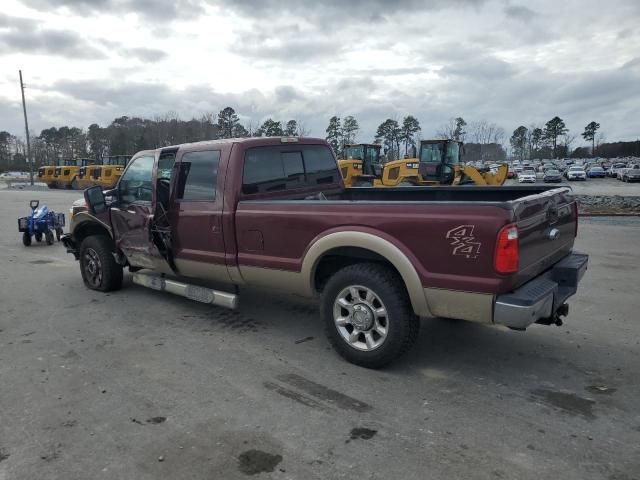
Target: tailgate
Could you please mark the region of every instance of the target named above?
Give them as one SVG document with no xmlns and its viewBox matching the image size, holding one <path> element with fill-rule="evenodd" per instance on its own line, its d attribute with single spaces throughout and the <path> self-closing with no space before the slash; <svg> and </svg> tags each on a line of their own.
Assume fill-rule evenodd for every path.
<svg viewBox="0 0 640 480">
<path fill-rule="evenodd" d="M 577 223 L 577 204 L 570 188 L 561 187 L 511 201 L 514 217 L 512 221 L 518 225 L 520 252 L 520 270 L 515 276 L 511 287 L 516 287 L 535 277 L 569 254 L 572 249 L 575 239 Z"/>
</svg>

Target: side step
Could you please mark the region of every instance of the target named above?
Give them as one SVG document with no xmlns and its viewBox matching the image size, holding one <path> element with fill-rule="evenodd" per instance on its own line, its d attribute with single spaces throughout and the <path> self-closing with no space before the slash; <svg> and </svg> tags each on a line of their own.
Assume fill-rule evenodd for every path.
<svg viewBox="0 0 640 480">
<path fill-rule="evenodd" d="M 168 279 L 159 274 L 135 272 L 132 277 L 134 283 L 145 287 L 178 295 L 203 303 L 215 305 L 231 309 L 236 309 L 238 304 L 238 295 L 215 290 L 200 286 L 183 283 L 172 279 Z"/>
</svg>

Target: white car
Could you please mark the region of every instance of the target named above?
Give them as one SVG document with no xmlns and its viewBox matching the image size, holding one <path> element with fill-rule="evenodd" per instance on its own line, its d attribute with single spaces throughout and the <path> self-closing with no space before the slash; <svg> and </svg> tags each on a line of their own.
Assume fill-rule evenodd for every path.
<svg viewBox="0 0 640 480">
<path fill-rule="evenodd" d="M 585 170 L 580 166 L 572 166 L 567 171 L 565 175 L 566 175 L 567 180 L 571 181 L 574 180 L 581 180 L 585 181 L 587 179 L 587 175 Z"/>
<path fill-rule="evenodd" d="M 521 183 L 536 183 L 537 179 L 535 171 L 531 170 L 524 170 L 518 174 L 518 182 Z"/>
</svg>

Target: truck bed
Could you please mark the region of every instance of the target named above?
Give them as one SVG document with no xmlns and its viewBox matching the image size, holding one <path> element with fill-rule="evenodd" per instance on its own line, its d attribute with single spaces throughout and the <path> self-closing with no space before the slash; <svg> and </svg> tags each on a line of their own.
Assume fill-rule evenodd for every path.
<svg viewBox="0 0 640 480">
<path fill-rule="evenodd" d="M 505 293 L 527 282 L 570 253 L 574 243 L 577 213 L 571 189 L 566 187 L 528 186 L 498 187 L 446 187 L 356 188 L 327 191 L 322 194 L 255 200 L 243 200 L 238 203 L 236 214 L 236 228 L 239 262 L 265 266 L 278 269 L 299 269 L 307 247 L 317 238 L 331 231 L 357 230 L 374 234 L 389 240 L 411 258 L 425 287 L 431 287 L 490 293 Z M 507 224 L 516 224 L 519 231 L 520 265 L 518 273 L 506 275 L 496 274 L 493 263 L 498 231 Z M 459 254 L 453 237 L 456 231 L 463 232 L 465 240 L 472 249 L 470 254 Z M 257 231 L 262 245 L 258 252 L 252 244 Z M 550 239 L 551 232 L 557 230 L 556 238 Z"/>
</svg>

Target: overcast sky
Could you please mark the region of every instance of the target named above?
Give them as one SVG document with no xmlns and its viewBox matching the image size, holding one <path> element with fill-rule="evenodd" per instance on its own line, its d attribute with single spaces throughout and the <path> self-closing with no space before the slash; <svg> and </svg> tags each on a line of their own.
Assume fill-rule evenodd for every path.
<svg viewBox="0 0 640 480">
<path fill-rule="evenodd" d="M 149 116 L 174 111 L 186 119 L 232 105 L 244 123 L 255 126 L 268 117 L 301 120 L 313 135 L 323 136 L 330 115 L 354 115 L 363 127 L 358 140 L 370 141 L 377 125 L 389 117 L 417 116 L 423 127 L 422 138 L 432 137 L 440 124 L 457 115 L 468 121 L 486 119 L 505 128 L 509 135 L 519 125 L 541 124 L 558 114 L 574 133 L 581 133 L 588 122 L 598 120 L 608 141 L 640 138 L 640 0 L 545 0 L 524 2 L 512 0 L 3 0 L 0 21 L 0 130 L 24 134 L 17 69 L 23 69 L 31 127 L 34 134 L 50 126 L 70 125 L 85 128 L 94 121 L 104 126 L 117 116 Z"/>
</svg>

